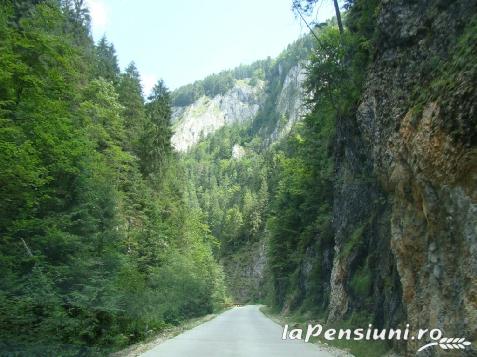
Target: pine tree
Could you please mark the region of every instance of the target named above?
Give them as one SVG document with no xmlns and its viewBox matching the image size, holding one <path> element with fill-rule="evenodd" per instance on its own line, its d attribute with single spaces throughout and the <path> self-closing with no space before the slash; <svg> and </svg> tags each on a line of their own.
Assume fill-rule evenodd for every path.
<svg viewBox="0 0 477 357">
<path fill-rule="evenodd" d="M 145 115 L 144 100 L 142 92 L 142 88 L 140 80 L 140 75 L 133 61 L 131 62 L 124 72 L 120 75 L 120 79 L 118 87 L 119 101 L 123 106 L 124 110 L 123 114 L 125 122 L 125 127 L 127 135 L 128 150 L 132 151 L 137 154 L 139 153 L 139 141 L 145 126 Z"/>
<path fill-rule="evenodd" d="M 113 83 L 114 85 L 118 85 L 120 71 L 118 63 L 115 49 L 113 44 L 110 44 L 105 36 L 103 36 L 98 43 L 96 47 L 96 69 L 95 73 L 97 77 L 101 77 Z"/>
<path fill-rule="evenodd" d="M 168 90 L 163 81 L 161 79 L 154 87 L 151 94 L 148 98 L 149 102 L 146 105 L 146 124 L 141 139 L 141 143 L 140 154 L 142 171 L 147 176 L 151 174 L 158 174 L 167 157 L 171 152 L 171 148 L 170 139 L 172 135 L 172 131 L 170 126 L 171 112 L 170 95 Z"/>
<path fill-rule="evenodd" d="M 171 156 L 169 92 L 162 81 L 158 83 L 148 103 L 144 105 L 138 72 L 133 63 L 120 75 L 114 48 L 104 37 L 95 48 L 89 33 L 89 16 L 81 0 L 47 1 L 7 1 L 0 7 L 0 277 L 0 350 L 7 355 L 108 355 L 112 350 L 144 338 L 147 331 L 163 329 L 166 322 L 175 322 L 208 312 L 223 301 L 223 275 L 211 252 L 215 244 L 196 204 L 192 216 L 188 204 L 183 198 L 186 188 L 177 162 L 163 163 Z"/>
</svg>

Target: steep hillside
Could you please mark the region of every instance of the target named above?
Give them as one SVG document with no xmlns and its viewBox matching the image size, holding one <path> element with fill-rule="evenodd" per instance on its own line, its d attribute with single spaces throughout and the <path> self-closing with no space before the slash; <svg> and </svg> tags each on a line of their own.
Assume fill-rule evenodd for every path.
<svg viewBox="0 0 477 357">
<path fill-rule="evenodd" d="M 305 67 L 312 43 L 311 36 L 306 36 L 292 45 L 273 61 L 269 59 L 256 62 L 248 66 L 243 65 L 232 70 L 209 76 L 205 79 L 180 88 L 173 92 L 173 113 L 174 133 L 171 141 L 177 151 L 185 152 L 202 139 L 226 125 L 241 124 L 252 128 L 252 136 L 260 134 L 265 140 L 265 144 L 269 145 L 286 135 L 302 113 L 303 109 L 302 101 L 304 97 L 302 87 L 306 72 Z"/>
<path fill-rule="evenodd" d="M 267 254 L 265 230 L 268 213 L 268 185 L 270 172 L 267 154 L 270 145 L 277 142 L 288 133 L 303 111 L 303 92 L 302 85 L 305 78 L 305 62 L 309 55 L 312 42 L 310 37 L 304 37 L 288 47 L 277 59 L 261 61 L 213 76 L 180 89 L 173 93 L 177 104 L 189 103 L 175 108 L 175 130 L 172 141 L 178 151 L 189 151 L 184 157 L 189 176 L 189 195 L 206 214 L 212 232 L 221 242 L 219 256 L 224 268 L 229 289 L 235 300 L 239 302 L 255 301 L 265 297 L 265 291 L 262 287 L 264 280 Z M 229 83 L 219 87 L 213 83 Z M 222 91 L 210 91 L 218 87 Z"/>
<path fill-rule="evenodd" d="M 414 3 L 389 1 L 382 4 L 356 1 L 347 17 L 348 30 L 342 35 L 325 30 L 312 58 L 307 84 L 315 108 L 305 121 L 304 144 L 292 137 L 288 139 L 287 157 L 279 171 L 283 173 L 278 186 L 276 205 L 272 213 L 270 262 L 273 284 L 272 303 L 283 311 L 314 311 L 331 323 L 342 323 L 357 326 L 369 323 L 379 327 L 391 327 L 407 322 L 414 328 L 440 328 L 446 336 L 462 336 L 474 342 L 476 338 L 476 223 L 476 129 L 475 114 L 476 38 L 476 1 L 422 1 Z M 410 341 L 394 346 L 407 355 L 413 355 L 424 341 Z M 432 355 L 472 355 L 476 350 L 447 352 L 437 349 L 427 352 Z M 310 196 L 323 194 L 331 189 L 331 196 L 314 199 Z M 306 218 L 305 207 L 314 211 L 310 218 Z"/>
<path fill-rule="evenodd" d="M 193 145 L 197 144 L 199 140 L 204 138 L 209 134 L 213 133 L 225 125 L 231 125 L 237 123 L 244 123 L 253 119 L 257 113 L 260 105 L 263 101 L 264 93 L 264 82 L 256 79 L 255 83 L 250 84 L 251 80 L 234 80 L 233 87 L 223 94 L 219 94 L 211 98 L 204 95 L 188 106 L 184 107 L 174 107 L 174 114 L 172 119 L 175 124 L 174 133 L 172 140 L 172 144 L 177 151 L 186 151 Z"/>
<path fill-rule="evenodd" d="M 414 4 L 398 1 L 382 4 L 376 23 L 378 27 L 377 52 L 366 81 L 365 89 L 356 117 L 369 162 L 381 186 L 389 197 L 389 235 L 403 291 L 402 300 L 406 308 L 408 322 L 417 327 L 437 326 L 448 335 L 466 336 L 470 341 L 477 339 L 477 231 L 477 215 L 476 106 L 477 93 L 475 85 L 477 78 L 477 1 L 420 1 Z M 412 341 L 407 348 L 413 352 L 419 344 Z"/>
</svg>

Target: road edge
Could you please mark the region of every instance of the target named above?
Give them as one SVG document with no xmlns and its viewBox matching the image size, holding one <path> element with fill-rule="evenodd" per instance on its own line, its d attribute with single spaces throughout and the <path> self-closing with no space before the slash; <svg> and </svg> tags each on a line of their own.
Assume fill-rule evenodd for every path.
<svg viewBox="0 0 477 357">
<path fill-rule="evenodd" d="M 259 310 L 263 315 L 283 328 L 285 324 L 294 325 L 294 322 L 288 320 L 282 315 L 274 314 L 267 310 L 267 305 L 260 305 Z M 344 350 L 322 343 L 318 341 L 308 342 L 316 345 L 325 351 L 336 357 L 355 357 L 350 351 Z"/>
<path fill-rule="evenodd" d="M 164 330 L 157 334 L 145 340 L 129 346 L 119 351 L 109 354 L 110 357 L 137 357 L 170 339 L 175 337 L 184 332 L 212 320 L 231 308 L 230 308 L 225 308 L 215 313 L 192 319 L 186 321 L 177 326 L 173 326 Z"/>
</svg>

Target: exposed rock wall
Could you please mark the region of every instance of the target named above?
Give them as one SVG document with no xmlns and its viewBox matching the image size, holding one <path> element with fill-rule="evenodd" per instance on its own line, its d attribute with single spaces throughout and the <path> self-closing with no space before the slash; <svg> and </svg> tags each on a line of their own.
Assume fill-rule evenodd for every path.
<svg viewBox="0 0 477 357">
<path fill-rule="evenodd" d="M 263 299 L 265 292 L 263 288 L 266 262 L 265 242 L 254 242 L 256 243 L 244 245 L 240 250 L 231 255 L 224 256 L 221 261 L 226 275 L 226 282 L 231 294 L 234 298 L 236 303 L 244 303 L 261 301 Z"/>
<path fill-rule="evenodd" d="M 264 83 L 259 81 L 253 86 L 249 84 L 247 80 L 238 80 L 232 88 L 223 95 L 218 95 L 212 98 L 204 96 L 189 106 L 182 108 L 174 108 L 172 121 L 174 124 L 174 134 L 171 140 L 172 144 L 177 151 L 186 151 L 193 145 L 199 142 L 200 139 L 216 131 L 225 125 L 229 125 L 235 123 L 242 123 L 253 119 L 257 113 L 264 96 Z"/>
<path fill-rule="evenodd" d="M 362 269 L 364 258 L 373 279 L 373 310 L 377 321 L 390 326 L 400 317 L 414 328 L 440 328 L 447 337 L 465 337 L 475 343 L 477 336 L 477 221 L 476 81 L 475 67 L 460 64 L 455 56 L 459 44 L 468 36 L 474 38 L 464 45 L 467 63 L 477 60 L 475 42 L 476 1 L 418 1 L 388 0 L 381 3 L 378 18 L 379 35 L 377 52 L 371 64 L 362 100 L 356 118 L 350 118 L 348 123 L 337 123 L 336 163 L 337 175 L 335 190 L 334 225 L 336 234 L 335 255 L 331 280 L 329 320 L 337 320 L 364 307 L 352 294 L 352 276 Z M 428 350 L 429 355 L 476 355 L 474 350 L 446 352 L 440 349 Z M 342 254 L 353 242 L 355 233 L 361 235 L 361 246 L 351 254 Z M 412 341 L 402 347 L 407 355 L 413 355 L 423 342 Z M 425 90 L 430 92 L 437 87 L 433 95 L 421 95 Z M 448 66 L 451 73 L 443 73 Z"/>
<path fill-rule="evenodd" d="M 353 317 L 355 323 L 359 314 L 378 327 L 395 327 L 404 319 L 401 298 L 401 288 L 395 260 L 390 247 L 390 221 L 391 203 L 377 181 L 373 173 L 373 162 L 370 157 L 370 145 L 364 145 L 355 118 L 351 117 L 336 123 L 335 159 L 336 177 L 334 186 L 333 224 L 335 247 L 333 264 L 330 280 L 331 287 L 328 310 L 328 321 L 332 322 Z M 363 287 L 356 286 L 360 279 L 365 279 L 370 282 Z"/>
<path fill-rule="evenodd" d="M 304 95 L 303 84 L 306 78 L 306 62 L 302 62 L 292 67 L 287 74 L 283 83 L 283 85 L 277 100 L 276 109 L 280 116 L 280 120 L 276 124 L 269 141 L 272 143 L 282 138 L 289 133 L 292 127 L 305 113 L 305 108 L 303 104 Z"/>
<path fill-rule="evenodd" d="M 189 106 L 173 108 L 172 122 L 174 126 L 174 133 L 171 140 L 174 147 L 177 151 L 184 152 L 197 143 L 203 138 L 224 126 L 236 123 L 245 123 L 254 119 L 266 98 L 266 89 L 267 83 L 260 81 L 250 86 L 251 80 L 237 80 L 233 88 L 228 91 L 223 95 L 218 95 L 212 98 L 204 96 Z M 293 125 L 301 118 L 304 113 L 302 86 L 306 76 L 305 61 L 291 67 L 284 77 L 275 105 L 280 119 L 273 123 L 273 127 L 265 141 L 269 145 L 284 137 L 291 129 Z"/>
<path fill-rule="evenodd" d="M 246 151 L 245 150 L 242 146 L 238 144 L 234 144 L 232 148 L 232 158 L 239 160 L 246 155 Z"/>
</svg>

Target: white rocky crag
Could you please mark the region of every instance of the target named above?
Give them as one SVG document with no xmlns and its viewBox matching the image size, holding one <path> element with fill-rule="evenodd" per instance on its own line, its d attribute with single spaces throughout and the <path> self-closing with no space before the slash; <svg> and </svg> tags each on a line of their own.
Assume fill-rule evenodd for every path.
<svg viewBox="0 0 477 357">
<path fill-rule="evenodd" d="M 257 113 L 264 96 L 264 85 L 263 81 L 258 81 L 256 85 L 252 86 L 247 80 L 237 80 L 233 88 L 223 95 L 219 95 L 212 98 L 204 96 L 189 106 L 182 108 L 174 108 L 172 121 L 175 125 L 174 134 L 171 140 L 174 147 L 177 151 L 185 152 L 202 138 L 226 125 L 237 123 L 242 123 L 253 119 Z"/>
<path fill-rule="evenodd" d="M 174 107 L 172 121 L 174 125 L 174 134 L 171 140 L 175 149 L 180 152 L 185 152 L 203 138 L 224 126 L 236 123 L 243 123 L 253 120 L 265 99 L 265 82 L 259 81 L 254 85 L 250 85 L 250 80 L 236 80 L 234 87 L 224 94 L 211 98 L 204 96 L 192 104 L 186 107 Z M 306 76 L 305 63 L 300 63 L 290 69 L 285 77 L 281 90 L 277 98 L 276 109 L 281 118 L 273 125 L 270 136 L 265 141 L 269 146 L 284 137 L 290 131 L 292 127 L 305 113 L 303 102 L 304 96 L 302 86 Z M 238 153 L 235 147 L 235 158 L 242 157 L 244 153 Z"/>
<path fill-rule="evenodd" d="M 234 144 L 232 148 L 232 158 L 239 160 L 246 155 L 246 151 L 245 150 L 242 146 L 238 144 Z"/>
<path fill-rule="evenodd" d="M 288 134 L 293 126 L 305 113 L 305 109 L 303 103 L 304 95 L 303 88 L 303 84 L 306 78 L 306 63 L 300 63 L 290 69 L 283 83 L 282 89 L 278 98 L 277 105 L 277 111 L 281 117 L 270 137 L 270 143 L 276 142 Z"/>
</svg>

